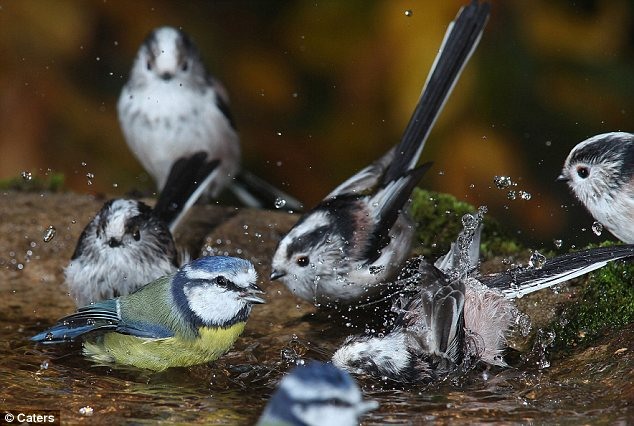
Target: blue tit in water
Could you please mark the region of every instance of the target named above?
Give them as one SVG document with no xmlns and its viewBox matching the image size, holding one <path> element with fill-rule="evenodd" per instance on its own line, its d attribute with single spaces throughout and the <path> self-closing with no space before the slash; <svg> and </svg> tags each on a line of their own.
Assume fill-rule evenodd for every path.
<svg viewBox="0 0 634 426">
<path fill-rule="evenodd" d="M 450 251 L 433 265 L 420 258 L 413 259 L 403 268 L 395 285 L 399 297 L 394 300 L 393 310 L 398 315 L 390 330 L 382 335 L 350 336 L 332 357 L 334 365 L 356 374 L 364 374 L 399 382 L 426 383 L 444 378 L 454 371 L 466 371 L 479 363 L 487 365 L 506 366 L 503 356 L 508 336 L 520 313 L 515 306 L 514 299 L 577 277 L 602 267 L 609 262 L 634 257 L 634 245 L 626 245 L 596 248 L 565 254 L 526 268 L 482 277 L 477 270 L 478 265 L 481 225 L 481 213 L 476 216 L 466 215 L 463 219 L 464 229 Z"/>
<path fill-rule="evenodd" d="M 259 426 L 292 426 L 315 425 L 346 426 L 358 425 L 360 416 L 369 411 L 377 408 L 378 404 L 374 401 L 363 400 L 361 391 L 351 376 L 345 371 L 331 364 L 313 361 L 303 366 L 298 366 L 282 379 L 278 388 L 271 398 L 257 424 Z"/>
<path fill-rule="evenodd" d="M 272 261 L 271 280 L 280 279 L 296 296 L 317 304 L 348 304 L 376 297 L 397 274 L 409 255 L 415 227 L 407 213 L 407 203 L 415 186 L 432 164 L 417 165 L 427 137 L 467 62 L 479 42 L 489 15 L 489 4 L 474 1 L 461 9 L 455 19 L 449 26 L 424 88 L 400 142 L 372 164 L 352 176 L 337 187 L 309 212 L 305 214 L 279 243 Z"/>
<path fill-rule="evenodd" d="M 95 362 L 108 365 L 119 364 L 159 371 L 172 367 L 190 366 L 215 360 L 229 350 L 244 328 L 253 304 L 265 301 L 256 295 L 263 293 L 256 284 L 257 275 L 253 265 L 248 261 L 234 257 L 213 256 L 198 259 L 184 266 L 173 274 L 157 279 L 131 294 L 91 304 L 60 320 L 55 326 L 32 337 L 32 341 L 47 345 L 76 341 L 80 339 L 83 343 L 83 354 Z"/>
<path fill-rule="evenodd" d="M 153 208 L 138 200 L 116 199 L 108 201 L 88 224 L 81 234 L 69 264 L 65 269 L 65 279 L 71 296 L 79 307 L 98 301 L 125 295 L 162 276 L 175 272 L 178 267 L 187 262 L 188 255 L 178 252 L 171 233 L 189 209 L 195 202 L 217 172 L 218 160 L 209 160 L 206 153 L 200 152 L 188 157 L 175 161 L 165 186 Z"/>
</svg>

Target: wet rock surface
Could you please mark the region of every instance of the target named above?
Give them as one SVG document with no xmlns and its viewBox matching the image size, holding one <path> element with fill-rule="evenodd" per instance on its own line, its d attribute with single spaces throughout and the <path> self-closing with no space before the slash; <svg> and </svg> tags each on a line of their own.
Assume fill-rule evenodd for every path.
<svg viewBox="0 0 634 426">
<path fill-rule="evenodd" d="M 77 355 L 77 348 L 54 350 L 37 348 L 28 341 L 29 337 L 75 309 L 63 281 L 63 272 L 84 226 L 102 206 L 104 198 L 68 193 L 41 193 L 4 192 L 0 196 L 0 374 L 5 384 L 0 391 L 1 406 L 12 409 L 28 408 L 61 410 L 63 423 L 120 423 L 126 421 L 156 421 L 188 423 L 253 424 L 281 375 L 299 359 L 326 359 L 347 335 L 362 331 L 365 313 L 317 312 L 315 307 L 294 297 L 278 282 L 269 283 L 270 258 L 280 237 L 294 224 L 298 215 L 214 206 L 197 206 L 175 234 L 177 243 L 194 255 L 226 254 L 250 259 L 257 267 L 268 304 L 255 307 L 243 335 L 229 353 L 213 364 L 152 374 L 144 371 L 95 367 Z M 429 387 L 396 388 L 392 385 L 361 378 L 360 383 L 368 397 L 379 401 L 381 407 L 364 419 L 365 424 L 404 423 L 434 421 L 468 424 L 475 422 L 547 422 L 556 418 L 563 422 L 624 421 L 633 416 L 634 390 L 633 358 L 634 327 L 629 326 L 590 345 L 559 358 L 548 353 L 547 336 L 542 347 L 532 339 L 516 338 L 513 343 L 522 353 L 509 353 L 513 368 L 477 371 L 468 377 L 442 382 Z M 555 292 L 546 290 L 519 300 L 520 309 L 531 316 L 533 332 L 558 314 L 560 305 L 575 300 L 579 287 L 572 285 Z M 54 236 L 47 242 L 43 241 L 50 226 L 55 228 Z M 486 269 L 496 269 L 493 261 Z"/>
</svg>

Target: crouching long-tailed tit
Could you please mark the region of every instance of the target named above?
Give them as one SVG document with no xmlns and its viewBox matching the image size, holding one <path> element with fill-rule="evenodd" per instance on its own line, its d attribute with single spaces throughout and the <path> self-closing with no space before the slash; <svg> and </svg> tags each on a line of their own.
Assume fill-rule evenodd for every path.
<svg viewBox="0 0 634 426">
<path fill-rule="evenodd" d="M 175 162 L 164 189 L 153 209 L 141 201 L 128 199 L 109 200 L 86 226 L 81 234 L 69 264 L 65 270 L 65 279 L 71 295 L 78 306 L 105 299 L 126 295 L 158 277 L 172 273 L 182 264 L 188 260 L 188 256 L 177 251 L 171 232 L 187 210 L 197 199 L 215 173 L 218 161 L 207 161 L 207 153 L 199 152 Z"/>
<path fill-rule="evenodd" d="M 573 148 L 565 161 L 562 172 L 558 179 L 566 182 L 575 195 L 585 206 L 595 219 L 620 240 L 627 243 L 634 243 L 634 134 L 622 132 L 613 132 L 594 136 L 580 143 Z"/>
<path fill-rule="evenodd" d="M 277 390 L 271 398 L 256 426 L 317 426 L 321 425 L 340 426 L 354 426 L 359 424 L 359 418 L 367 412 L 376 408 L 378 404 L 374 401 L 363 400 L 361 391 L 350 374 L 328 363 L 312 361 L 306 365 L 298 366 L 282 379 Z"/>
<path fill-rule="evenodd" d="M 271 279 L 280 279 L 297 296 L 316 303 L 332 302 L 348 303 L 375 296 L 381 289 L 381 284 L 391 281 L 409 254 L 414 227 L 406 212 L 406 205 L 413 189 L 430 164 L 416 167 L 421 151 L 435 121 L 464 67 L 477 45 L 489 15 L 489 6 L 475 1 L 460 10 L 454 22 L 450 24 L 419 100 L 400 142 L 375 162 L 351 177 L 336 188 L 310 212 L 306 213 L 280 242 L 273 257 Z"/>
<path fill-rule="evenodd" d="M 349 337 L 333 356 L 333 364 L 354 373 L 369 375 L 401 382 L 417 382 L 426 383 L 443 378 L 454 371 L 465 371 L 479 363 L 500 366 L 506 366 L 503 356 L 508 335 L 519 313 L 513 299 L 576 277 L 602 267 L 611 261 L 634 256 L 634 245 L 595 248 L 567 254 L 548 260 L 539 268 L 531 268 L 488 276 L 478 276 L 477 267 L 480 227 L 473 233 L 467 225 L 451 252 L 432 265 L 421 258 L 412 259 L 403 269 L 396 284 L 404 288 L 403 295 L 395 301 L 393 308 L 398 315 L 391 330 L 383 336 L 367 335 Z M 468 222 L 472 224 L 479 222 L 471 217 Z"/>
<path fill-rule="evenodd" d="M 160 27 L 150 33 L 140 47 L 132 67 L 129 79 L 123 88 L 118 103 L 119 118 L 125 138 L 131 150 L 162 191 L 166 183 L 169 172 L 174 161 L 200 151 L 207 153 L 209 159 L 221 159 L 218 172 L 209 187 L 209 195 L 215 199 L 226 186 L 245 204 L 255 207 L 273 207 L 277 198 L 286 200 L 285 208 L 299 210 L 302 204 L 287 194 L 249 173 L 241 170 L 240 163 L 241 152 L 239 138 L 229 107 L 228 95 L 224 87 L 208 73 L 193 42 L 183 31 L 170 27 Z"/>
</svg>

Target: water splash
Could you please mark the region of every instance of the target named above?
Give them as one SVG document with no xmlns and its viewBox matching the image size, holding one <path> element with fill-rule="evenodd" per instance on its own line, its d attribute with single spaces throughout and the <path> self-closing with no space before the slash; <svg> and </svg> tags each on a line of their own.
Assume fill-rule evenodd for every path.
<svg viewBox="0 0 634 426">
<path fill-rule="evenodd" d="M 32 177 L 32 173 L 29 171 L 22 171 L 20 174 L 23 180 L 27 181 L 31 181 L 33 176 Z"/>
<path fill-rule="evenodd" d="M 495 176 L 493 180 L 494 183 L 498 189 L 504 189 L 514 185 L 514 183 L 511 178 L 510 176 Z"/>
<path fill-rule="evenodd" d="M 533 251 L 529 259 L 529 260 L 528 264 L 529 268 L 540 269 L 543 267 L 546 262 L 546 258 L 547 257 L 542 254 L 535 250 L 536 251 Z"/>
<path fill-rule="evenodd" d="M 591 228 L 592 228 L 593 233 L 598 236 L 599 236 L 602 234 L 603 230 L 603 226 L 600 222 L 596 221 L 594 221 Z"/>
<path fill-rule="evenodd" d="M 44 232 L 43 237 L 43 241 L 48 243 L 49 242 L 55 237 L 56 233 L 56 229 L 53 225 L 49 225 Z"/>
<path fill-rule="evenodd" d="M 89 417 L 93 415 L 94 413 L 94 409 L 90 406 L 84 406 L 86 407 L 81 407 L 79 410 L 79 414 L 83 416 Z"/>
<path fill-rule="evenodd" d="M 405 9 L 404 15 L 408 17 L 414 16 L 413 15 L 413 11 L 411 9 L 407 9 L 406 11 Z"/>
<path fill-rule="evenodd" d="M 560 239 L 557 239 L 553 240 L 553 243 L 557 249 L 561 248 L 563 243 L 564 242 Z"/>
<path fill-rule="evenodd" d="M 286 200 L 283 198 L 279 197 L 277 198 L 276 198 L 274 202 L 275 208 L 279 209 L 284 207 L 286 204 Z"/>
</svg>

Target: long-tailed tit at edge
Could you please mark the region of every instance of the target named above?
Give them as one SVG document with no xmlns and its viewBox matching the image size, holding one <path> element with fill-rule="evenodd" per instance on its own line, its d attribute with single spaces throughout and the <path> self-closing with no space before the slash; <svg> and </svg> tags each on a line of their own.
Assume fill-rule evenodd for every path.
<svg viewBox="0 0 634 426">
<path fill-rule="evenodd" d="M 159 191 L 163 190 L 171 167 L 175 159 L 187 157 L 199 151 L 207 152 L 209 160 L 221 160 L 218 172 L 209 187 L 209 195 L 215 199 L 226 187 L 246 206 L 275 208 L 275 200 L 285 199 L 285 209 L 301 210 L 301 203 L 277 188 L 241 168 L 240 162 L 241 154 L 239 138 L 229 107 L 229 100 L 225 88 L 207 72 L 195 45 L 183 31 L 170 27 L 159 27 L 150 33 L 140 47 L 132 67 L 129 79 L 123 88 L 118 103 L 119 119 L 127 144 L 145 169 L 155 180 Z"/>
<path fill-rule="evenodd" d="M 181 158 L 174 163 L 164 189 L 153 209 L 141 201 L 128 199 L 109 200 L 86 226 L 81 234 L 69 264 L 65 269 L 65 278 L 71 296 L 80 307 L 97 301 L 125 295 L 162 276 L 172 273 L 180 266 L 189 260 L 189 255 L 178 252 L 171 233 L 186 212 L 214 177 L 219 161 L 208 161 L 206 152 L 198 152 L 187 158 Z"/>
<path fill-rule="evenodd" d="M 395 285 L 401 295 L 392 306 L 398 316 L 390 330 L 383 335 L 350 336 L 333 355 L 333 364 L 354 373 L 369 375 L 401 382 L 426 383 L 444 378 L 450 373 L 466 371 L 480 363 L 498 366 L 506 366 L 503 356 L 507 340 L 518 314 L 513 299 L 574 278 L 602 267 L 609 262 L 634 256 L 634 245 L 594 248 L 566 254 L 548 260 L 541 266 L 481 277 L 477 271 L 481 222 L 473 233 L 473 227 L 479 220 L 473 221 L 471 215 L 471 229 L 466 224 L 463 231 L 448 254 L 432 265 L 420 257 L 413 259 L 403 268 Z"/>
<path fill-rule="evenodd" d="M 575 195 L 584 205 L 595 219 L 619 239 L 626 243 L 634 243 L 634 134 L 622 132 L 612 132 L 594 136 L 580 143 L 573 148 L 565 161 L 562 172 L 558 179 L 566 182 Z"/>
<path fill-rule="evenodd" d="M 489 15 L 489 5 L 474 1 L 459 11 L 454 21 L 450 24 L 412 116 L 399 143 L 375 162 L 351 177 L 336 188 L 312 210 L 304 215 L 280 242 L 273 258 L 271 280 L 280 279 L 297 296 L 315 303 L 350 303 L 375 296 L 380 292 L 382 284 L 391 281 L 409 254 L 415 227 L 406 213 L 406 205 L 413 189 L 431 164 L 416 166 L 427 138 L 435 121 L 458 79 L 462 70 L 478 44 Z"/>
</svg>

